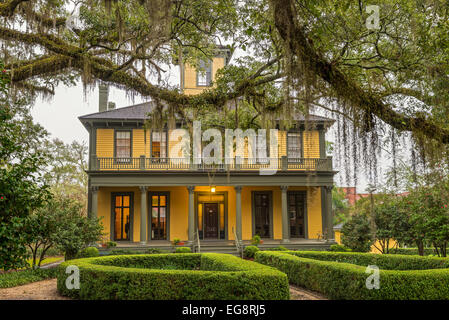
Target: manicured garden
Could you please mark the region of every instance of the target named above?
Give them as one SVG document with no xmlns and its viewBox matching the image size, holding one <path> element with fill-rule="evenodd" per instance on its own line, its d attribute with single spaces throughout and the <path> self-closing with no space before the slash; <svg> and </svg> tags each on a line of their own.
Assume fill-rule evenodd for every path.
<svg viewBox="0 0 449 320">
<path fill-rule="evenodd" d="M 147 254 L 112 256 L 78 259 L 65 262 L 57 268 L 58 290 L 62 295 L 82 299 L 126 299 L 179 300 L 227 299 L 234 300 L 250 299 L 265 300 L 278 300 L 289 299 L 289 286 L 287 276 L 283 273 L 273 268 L 225 254 L 206 253 L 202 254 L 182 253 L 184 254 Z M 78 266 L 80 273 L 80 289 L 69 290 L 66 286 L 67 275 L 66 268 L 71 265 Z"/>
<path fill-rule="evenodd" d="M 342 252 L 294 251 L 282 251 L 276 252 L 260 251 L 255 254 L 255 261 L 270 266 L 274 267 L 287 274 L 290 283 L 311 290 L 321 293 L 332 299 L 392 299 L 397 300 L 420 299 L 449 299 L 449 260 L 444 258 L 403 255 L 383 255 L 366 253 Z M 370 274 L 365 272 L 369 264 L 379 267 L 379 289 L 367 289 L 366 282 Z"/>
</svg>

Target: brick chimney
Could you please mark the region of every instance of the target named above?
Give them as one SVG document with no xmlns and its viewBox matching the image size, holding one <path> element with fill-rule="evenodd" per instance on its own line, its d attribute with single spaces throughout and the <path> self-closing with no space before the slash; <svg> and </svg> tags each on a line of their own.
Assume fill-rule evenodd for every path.
<svg viewBox="0 0 449 320">
<path fill-rule="evenodd" d="M 109 89 L 108 85 L 100 84 L 99 87 L 99 112 L 103 112 L 108 110 L 108 95 Z"/>
</svg>

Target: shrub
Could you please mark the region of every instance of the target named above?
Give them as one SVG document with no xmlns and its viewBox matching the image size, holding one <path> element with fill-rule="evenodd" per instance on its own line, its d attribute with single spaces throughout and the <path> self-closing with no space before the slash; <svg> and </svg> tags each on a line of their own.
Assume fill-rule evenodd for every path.
<svg viewBox="0 0 449 320">
<path fill-rule="evenodd" d="M 251 245 L 256 246 L 257 246 L 261 243 L 261 239 L 259 235 L 254 235 L 252 239 L 251 240 Z"/>
<path fill-rule="evenodd" d="M 74 260 L 62 263 L 58 269 L 58 289 L 61 294 L 79 299 L 148 299 L 163 300 L 234 299 L 238 300 L 247 299 L 289 299 L 289 289 L 287 276 L 278 270 L 253 262 L 240 259 L 231 255 L 210 253 L 200 254 L 161 254 L 99 257 Z M 80 271 L 80 290 L 67 290 L 65 283 L 68 276 L 64 271 L 68 265 L 76 265 Z M 163 270 L 168 266 L 170 270 Z"/>
<path fill-rule="evenodd" d="M 112 249 L 108 255 L 129 255 L 144 254 L 144 252 L 142 251 L 133 250 L 129 249 L 114 249 L 113 251 Z"/>
<path fill-rule="evenodd" d="M 277 247 L 264 249 L 264 250 L 269 251 L 287 251 L 289 250 L 285 247 L 281 245 L 282 246 L 279 246 Z"/>
<path fill-rule="evenodd" d="M 369 252 L 373 243 L 373 238 L 370 223 L 368 219 L 365 215 L 361 214 L 353 215 L 350 220 L 345 223 L 342 229 L 342 244 L 356 252 Z"/>
<path fill-rule="evenodd" d="M 106 244 L 106 248 L 109 248 L 107 249 L 114 247 L 118 246 L 117 245 L 117 243 L 113 241 L 108 241 Z"/>
<path fill-rule="evenodd" d="M 175 253 L 191 253 L 191 248 L 189 247 L 178 247 L 177 249 L 176 247 Z"/>
<path fill-rule="evenodd" d="M 330 246 L 329 251 L 338 252 L 348 252 L 352 251 L 351 249 L 344 246 L 345 245 L 334 244 Z"/>
<path fill-rule="evenodd" d="M 244 248 L 244 252 L 243 253 L 245 258 L 254 258 L 255 254 L 255 253 L 259 251 L 259 248 L 256 246 L 248 246 Z"/>
<path fill-rule="evenodd" d="M 449 299 L 449 288 L 447 284 L 449 280 L 449 263 L 448 259 L 415 256 L 368 254 L 364 253 L 308 252 L 273 252 L 261 251 L 256 254 L 256 261 L 274 267 L 286 273 L 291 283 L 322 293 L 334 299 Z M 367 265 L 376 265 L 380 267 L 380 289 L 367 290 L 366 283 L 368 275 L 365 270 Z"/>
<path fill-rule="evenodd" d="M 150 248 L 146 250 L 146 253 L 149 254 L 154 254 L 169 253 L 169 251 L 157 248 Z"/>
<path fill-rule="evenodd" d="M 391 254 L 411 255 L 419 255 L 418 248 L 391 248 L 389 252 Z M 426 256 L 435 254 L 435 250 L 432 248 L 424 248 L 423 251 Z"/>
<path fill-rule="evenodd" d="M 99 256 L 99 251 L 97 248 L 93 247 L 88 247 L 82 250 L 81 250 L 77 256 L 78 258 L 82 258 L 97 257 Z"/>
<path fill-rule="evenodd" d="M 175 247 L 177 245 L 182 241 L 178 238 L 174 238 L 172 242 Z"/>
</svg>

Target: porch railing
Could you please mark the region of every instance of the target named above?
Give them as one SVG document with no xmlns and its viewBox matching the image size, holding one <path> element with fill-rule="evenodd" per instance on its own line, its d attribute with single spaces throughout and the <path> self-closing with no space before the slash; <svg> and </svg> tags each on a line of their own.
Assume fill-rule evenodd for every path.
<svg viewBox="0 0 449 320">
<path fill-rule="evenodd" d="M 184 171 L 230 171 L 270 169 L 286 171 L 289 170 L 315 171 L 332 171 L 332 157 L 322 158 L 289 158 L 284 156 L 280 158 L 268 158 L 261 161 L 253 158 L 238 158 L 225 159 L 220 163 L 207 163 L 203 162 L 198 164 L 183 158 L 148 158 L 144 157 L 136 158 L 126 158 L 98 157 L 94 156 L 91 160 L 90 167 L 91 170 L 155 170 L 159 171 L 163 170 Z"/>
</svg>

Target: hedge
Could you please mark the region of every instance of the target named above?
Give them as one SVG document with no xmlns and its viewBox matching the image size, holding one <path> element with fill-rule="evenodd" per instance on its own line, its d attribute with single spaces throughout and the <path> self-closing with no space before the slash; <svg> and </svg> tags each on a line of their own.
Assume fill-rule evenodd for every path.
<svg viewBox="0 0 449 320">
<path fill-rule="evenodd" d="M 250 259 L 254 258 L 256 252 L 260 251 L 258 247 L 256 246 L 254 246 L 250 245 L 252 246 L 247 246 L 244 248 L 243 255 L 246 258 L 250 258 Z"/>
<path fill-rule="evenodd" d="M 427 257 L 404 255 L 390 255 L 370 253 L 348 252 L 336 252 L 302 251 L 295 251 L 289 253 L 301 257 L 327 261 L 343 262 L 362 266 L 375 265 L 381 269 L 390 270 L 418 270 L 442 268 L 449 268 L 449 259 L 434 257 Z"/>
<path fill-rule="evenodd" d="M 434 299 L 449 299 L 449 272 L 447 259 L 428 257 L 415 257 L 395 255 L 381 255 L 361 253 L 307 252 L 275 252 L 259 251 L 255 257 L 255 261 L 274 267 L 287 274 L 290 283 L 321 293 L 332 299 L 352 299 L 356 300 L 379 299 L 391 300 Z M 379 277 L 380 289 L 367 289 L 366 282 L 369 275 L 366 271 L 367 265 L 376 265 L 380 268 Z M 426 266 L 432 266 L 435 268 L 423 270 L 417 262 L 421 262 Z M 410 270 L 404 270 L 405 266 L 409 266 Z"/>
<path fill-rule="evenodd" d="M 246 261 L 231 255 L 210 253 L 196 254 L 192 252 L 182 254 L 163 254 L 116 256 L 111 256 L 73 260 L 61 264 L 58 269 L 57 284 L 58 290 L 62 295 L 82 299 L 119 299 L 182 300 L 223 299 L 237 300 L 248 299 L 289 299 L 289 288 L 287 276 L 283 273 L 273 268 L 250 261 Z M 68 276 L 65 272 L 66 266 L 75 265 L 80 269 L 80 289 L 67 289 L 65 283 Z"/>
<path fill-rule="evenodd" d="M 393 254 L 412 255 L 419 255 L 418 250 L 418 248 L 393 248 L 389 249 L 389 254 Z M 436 254 L 435 250 L 432 248 L 424 248 L 424 255 L 432 255 Z"/>
</svg>

